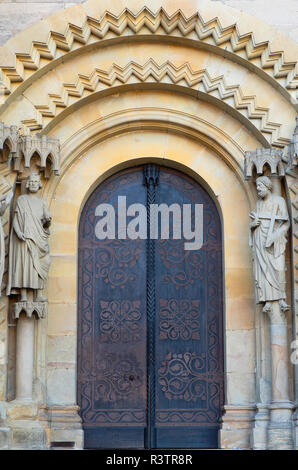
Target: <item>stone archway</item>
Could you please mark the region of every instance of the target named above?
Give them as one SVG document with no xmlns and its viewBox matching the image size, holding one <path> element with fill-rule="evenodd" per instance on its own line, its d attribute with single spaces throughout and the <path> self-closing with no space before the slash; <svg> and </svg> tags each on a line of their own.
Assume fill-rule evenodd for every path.
<svg viewBox="0 0 298 470">
<path fill-rule="evenodd" d="M 60 440 L 74 442 L 79 448 L 82 444 L 82 434 L 76 404 L 76 371 L 77 233 L 80 214 L 86 201 L 96 186 L 117 170 L 148 162 L 167 162 L 170 167 L 181 169 L 199 181 L 201 177 L 213 191 L 223 216 L 226 350 L 226 400 L 220 447 L 251 448 L 250 438 L 257 403 L 261 402 L 267 411 L 271 399 L 260 388 L 265 379 L 270 383 L 270 374 L 259 354 L 262 344 L 256 322 L 261 317 L 254 304 L 251 254 L 247 245 L 247 215 L 254 205 L 256 196 L 252 184 L 243 177 L 245 152 L 259 148 L 286 149 L 293 135 L 297 84 L 297 47 L 282 37 L 277 43 L 271 30 L 262 24 L 262 37 L 259 27 L 242 15 L 226 16 L 224 7 L 211 2 L 203 2 L 198 11 L 196 2 L 182 2 L 180 11 L 171 1 L 160 1 L 154 10 L 140 2 L 125 1 L 122 6 L 91 0 L 85 4 L 72 8 L 41 23 L 38 34 L 35 26 L 27 31 L 27 47 L 14 40 L 0 51 L 2 87 L 0 118 L 6 125 L 0 129 L 2 145 L 17 143 L 23 153 L 13 154 L 13 171 L 4 159 L 0 166 L 0 173 L 12 186 L 26 178 L 31 166 L 44 159 L 30 159 L 30 149 L 37 148 L 39 156 L 51 155 L 53 174 L 49 170 L 51 164 L 45 160 L 41 166 L 44 184 L 43 193 L 54 215 L 51 242 L 52 265 L 48 283 L 49 313 L 47 319 L 38 320 L 34 377 L 34 405 L 28 412 L 28 421 L 38 413 L 47 437 L 41 446 Z M 289 202 L 296 211 L 296 162 L 294 157 L 283 182 Z M 13 400 L 13 358 L 7 368 L 5 360 L 1 366 L 5 384 L 0 391 L 0 398 Z M 13 344 L 13 333 L 8 334 L 8 298 L 2 297 L 0 308 L 6 320 L 0 324 L 1 338 L 4 349 Z M 6 425 L 12 430 L 21 424 L 12 410 Z M 295 263 L 294 259 L 295 233 L 294 228 L 290 269 L 294 280 Z M 17 136 L 14 124 L 20 128 L 21 137 Z M 267 431 L 265 423 L 260 446 Z M 293 229 L 297 221 L 292 214 Z M 295 317 L 295 303 L 291 314 Z"/>
</svg>

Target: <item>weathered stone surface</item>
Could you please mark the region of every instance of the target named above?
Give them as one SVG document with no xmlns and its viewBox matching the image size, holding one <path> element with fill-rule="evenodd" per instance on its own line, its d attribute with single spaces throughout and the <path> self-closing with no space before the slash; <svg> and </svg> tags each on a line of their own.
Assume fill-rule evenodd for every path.
<svg viewBox="0 0 298 470">
<path fill-rule="evenodd" d="M 79 406 L 53 406 L 51 407 L 43 407 L 40 411 L 40 419 L 45 427 L 47 436 L 47 447 L 51 449 L 61 449 L 61 443 L 68 443 L 68 449 L 82 449 L 84 444 L 84 438 L 81 423 L 81 419 L 79 415 Z"/>
<path fill-rule="evenodd" d="M 11 425 L 12 439 L 12 449 L 25 449 L 40 450 L 45 449 L 46 436 L 45 431 L 41 425 L 37 423 L 30 421 L 20 421 L 16 424 Z"/>
<path fill-rule="evenodd" d="M 255 380 L 255 373 L 242 373 L 231 372 L 226 374 L 227 389 L 226 402 L 230 404 L 237 404 L 254 403 L 256 399 Z"/>
<path fill-rule="evenodd" d="M 47 358 L 49 363 L 55 363 L 53 362 L 60 363 L 62 358 L 64 362 L 75 362 L 76 358 L 76 343 L 77 339 L 75 335 L 61 335 L 48 335 L 48 351 Z"/>
<path fill-rule="evenodd" d="M 220 445 L 221 449 L 249 450 L 251 447 L 250 442 L 250 438 L 249 429 L 235 429 L 233 425 L 233 429 L 225 429 L 225 428 L 221 430 L 221 434 Z"/>
<path fill-rule="evenodd" d="M 10 438 L 11 440 L 11 432 L 9 428 L 0 427 L 0 450 L 2 450 L 9 449 L 11 445 Z"/>
<path fill-rule="evenodd" d="M 61 336 L 67 335 L 76 334 L 76 325 L 77 305 L 68 303 L 53 303 L 49 305 L 48 324 L 48 335 L 50 336 L 63 335 Z"/>
<path fill-rule="evenodd" d="M 62 9 L 72 5 L 76 2 L 52 1 L 41 1 L 23 1 L 15 3 L 5 1 L 0 4 L 0 45 L 2 45 L 18 32 L 22 31 L 38 21 Z"/>
<path fill-rule="evenodd" d="M 293 40 L 298 41 L 297 23 L 296 21 L 298 9 L 296 0 L 287 0 L 282 5 L 279 0 L 272 0 L 270 3 L 270 7 L 268 10 L 268 3 L 263 0 L 221 0 L 221 2 L 228 6 L 241 10 L 267 22 L 290 36 Z M 281 11 L 282 6 L 286 9 Z"/>
<path fill-rule="evenodd" d="M 289 422 L 270 423 L 268 429 L 268 450 L 293 450 L 293 432 L 292 421 L 287 421 Z"/>
<path fill-rule="evenodd" d="M 255 369 L 255 353 L 253 345 L 255 332 L 252 328 L 251 330 L 231 331 L 227 331 L 226 334 L 227 343 L 226 347 L 228 348 L 227 353 L 226 370 L 229 374 L 231 372 L 242 373 L 246 372 L 253 373 Z"/>
<path fill-rule="evenodd" d="M 296 409 L 293 420 L 294 424 L 294 445 L 295 450 L 298 450 L 298 409 L 296 405 Z"/>
<path fill-rule="evenodd" d="M 269 411 L 268 406 L 261 404 L 257 404 L 257 409 L 252 426 L 251 441 L 251 445 L 252 449 L 257 450 L 266 450 L 268 446 L 267 431 L 268 426 L 269 422 Z"/>
<path fill-rule="evenodd" d="M 52 428 L 50 434 L 50 448 L 58 448 L 57 443 L 66 442 L 73 443 L 73 449 L 84 449 L 84 434 L 82 429 L 72 429 L 64 430 Z M 65 449 L 69 449 L 69 447 L 65 447 Z"/>
<path fill-rule="evenodd" d="M 63 363 L 61 360 L 59 364 L 55 363 L 49 365 L 48 370 L 47 377 L 47 381 L 48 401 L 49 405 L 61 405 L 74 404 L 76 401 L 76 368 L 74 362 L 68 363 L 69 362 Z"/>
<path fill-rule="evenodd" d="M 226 405 L 224 414 L 222 419 L 223 423 L 220 432 L 220 447 L 224 449 L 251 449 L 251 428 L 254 412 L 254 406 L 230 406 Z"/>
<path fill-rule="evenodd" d="M 29 403 L 30 402 L 27 403 L 23 401 L 14 400 L 14 401 L 8 403 L 6 407 L 6 416 L 8 420 L 25 420 L 29 418 L 34 418 L 37 416 L 38 410 L 38 406 L 37 404 L 33 402 Z"/>
</svg>

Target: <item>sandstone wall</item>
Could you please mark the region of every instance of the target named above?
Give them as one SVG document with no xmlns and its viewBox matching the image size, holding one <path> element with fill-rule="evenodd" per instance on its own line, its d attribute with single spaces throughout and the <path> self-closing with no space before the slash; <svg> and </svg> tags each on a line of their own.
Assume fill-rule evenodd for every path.
<svg viewBox="0 0 298 470">
<path fill-rule="evenodd" d="M 58 11 L 73 5 L 86 2 L 83 0 L 73 0 L 71 3 L 63 0 L 0 0 L 0 45 L 4 44 L 8 39 L 36 22 Z M 298 0 L 214 0 L 214 3 L 222 3 L 255 16 L 260 19 L 265 21 L 282 31 L 298 42 Z"/>
</svg>

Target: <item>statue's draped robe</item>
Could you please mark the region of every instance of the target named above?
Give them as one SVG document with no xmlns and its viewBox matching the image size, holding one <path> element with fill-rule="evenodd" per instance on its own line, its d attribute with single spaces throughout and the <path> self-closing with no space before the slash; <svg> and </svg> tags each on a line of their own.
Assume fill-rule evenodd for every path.
<svg viewBox="0 0 298 470">
<path fill-rule="evenodd" d="M 254 274 L 257 303 L 286 299 L 285 284 L 285 262 L 286 234 L 284 233 L 279 236 L 270 247 L 266 247 L 267 238 L 271 222 L 271 218 L 264 218 L 266 216 L 285 219 L 274 221 L 273 233 L 289 220 L 288 212 L 285 201 L 282 197 L 272 194 L 268 200 L 258 200 L 254 211 L 260 221 L 260 225 L 251 231 L 251 236 L 250 243 L 253 247 L 254 267 Z"/>
<path fill-rule="evenodd" d="M 16 205 L 10 241 L 9 260 L 9 273 L 7 289 L 8 296 L 14 288 L 21 288 L 42 289 L 47 278 L 50 264 L 49 246 L 48 244 L 49 230 L 43 226 L 42 221 L 46 218 L 50 217 L 49 211 L 45 200 L 35 196 L 23 195 L 18 197 Z M 24 234 L 25 241 L 21 240 L 17 235 L 18 231 Z"/>
<path fill-rule="evenodd" d="M 1 295 L 1 288 L 4 271 L 5 259 L 5 243 L 4 232 L 2 224 L 2 220 L 0 218 L 0 297 Z M 4 206 L 0 205 L 0 216 L 2 216 L 5 210 L 6 206 Z"/>
</svg>

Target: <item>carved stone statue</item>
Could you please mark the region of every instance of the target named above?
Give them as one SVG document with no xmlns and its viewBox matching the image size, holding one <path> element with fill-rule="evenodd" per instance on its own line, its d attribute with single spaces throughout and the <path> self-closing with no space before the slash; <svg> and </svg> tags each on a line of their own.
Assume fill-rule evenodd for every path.
<svg viewBox="0 0 298 470">
<path fill-rule="evenodd" d="M 1 295 L 1 288 L 4 271 L 5 259 L 5 244 L 4 233 L 1 218 L 10 202 L 13 193 L 12 192 L 7 195 L 3 196 L 0 197 L 0 297 Z"/>
<path fill-rule="evenodd" d="M 5 239 L 4 234 L 1 217 L 3 216 L 7 207 L 8 207 L 13 196 L 13 191 L 11 191 L 11 186 L 5 178 L 1 176 L 0 179 L 0 193 L 3 193 L 0 197 L 0 297 L 1 295 L 1 287 L 3 278 L 5 261 Z"/>
<path fill-rule="evenodd" d="M 5 202 L 5 199 L 1 199 L 0 202 L 0 297 L 1 295 L 1 286 L 3 277 L 5 260 L 5 248 L 4 233 L 1 218 L 5 211 L 7 206 Z"/>
<path fill-rule="evenodd" d="M 42 290 L 48 277 L 48 273 L 50 264 L 50 258 L 48 241 L 51 218 L 46 201 L 36 195 L 38 191 L 42 186 L 38 173 L 32 173 L 29 178 L 26 185 L 29 193 L 19 196 L 16 203 L 11 233 L 9 255 L 9 272 L 7 290 L 7 295 L 16 292 L 15 289 L 20 290 L 22 303 L 27 301 L 27 290 L 32 289 L 35 295 L 33 299 L 37 302 L 43 302 L 47 300 L 42 295 Z"/>
<path fill-rule="evenodd" d="M 257 203 L 254 211 L 249 214 L 252 220 L 250 227 L 250 244 L 253 248 L 254 274 L 257 303 L 264 303 L 263 312 L 270 312 L 272 301 L 279 301 L 280 307 L 282 311 L 287 310 L 285 284 L 285 263 L 286 235 L 290 225 L 288 213 L 285 200 L 280 196 L 272 194 L 272 183 L 270 179 L 264 175 L 256 179 L 256 186 L 259 199 Z"/>
</svg>

